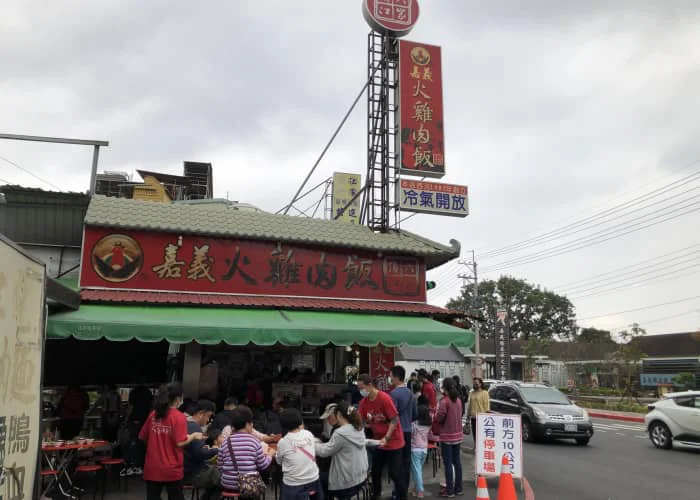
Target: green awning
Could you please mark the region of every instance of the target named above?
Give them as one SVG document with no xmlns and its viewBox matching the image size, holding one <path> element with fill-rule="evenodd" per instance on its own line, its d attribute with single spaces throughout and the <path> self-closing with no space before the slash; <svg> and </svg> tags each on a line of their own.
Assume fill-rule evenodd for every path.
<svg viewBox="0 0 700 500">
<path fill-rule="evenodd" d="M 471 347 L 475 341 L 473 332 L 455 327 L 424 317 L 377 315 L 350 313 L 184 307 L 152 307 L 121 305 L 83 305 L 76 311 L 58 313 L 48 318 L 47 338 L 54 339 L 74 337 L 81 340 L 95 340 L 103 338 L 113 341 L 126 341 L 134 339 L 144 342 L 156 342 L 164 340 L 174 343 L 187 343 L 194 340 L 201 344 L 219 344 L 242 345 L 253 344 L 266 346 L 278 344 L 291 346 L 304 344 L 348 346 L 352 345 L 373 346 L 380 343 L 387 346 L 444 346 Z"/>
</svg>

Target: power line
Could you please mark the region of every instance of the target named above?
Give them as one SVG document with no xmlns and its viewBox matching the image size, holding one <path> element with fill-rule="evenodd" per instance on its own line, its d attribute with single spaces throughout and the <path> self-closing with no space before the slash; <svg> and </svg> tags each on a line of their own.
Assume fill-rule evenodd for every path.
<svg viewBox="0 0 700 500">
<path fill-rule="evenodd" d="M 607 313 L 583 318 L 577 318 L 577 321 L 586 321 L 612 315 L 623 314 L 656 308 L 680 303 L 685 302 L 692 300 L 699 299 L 700 295 L 696 296 L 657 304 L 649 305 L 637 308 L 620 311 L 612 312 Z"/>
<path fill-rule="evenodd" d="M 482 253 L 483 257 L 492 257 L 516 251 L 537 244 L 544 239 L 545 241 L 554 237 L 559 237 L 582 225 L 587 225 L 609 215 L 618 212 L 623 209 L 627 209 L 656 197 L 694 180 L 700 176 L 700 169 L 689 175 L 646 193 L 606 210 L 597 213 L 564 226 L 536 236 L 499 248 Z"/>
<path fill-rule="evenodd" d="M 569 282 L 552 287 L 553 290 L 563 289 L 567 289 L 573 286 L 585 283 L 589 281 L 596 281 L 602 277 L 613 274 L 617 274 L 621 271 L 632 268 L 637 268 L 644 264 L 651 262 L 657 262 L 661 259 L 680 253 L 682 253 L 690 249 L 700 247 L 700 244 L 693 244 L 678 250 L 677 250 L 648 259 L 647 259 L 603 273 L 592 276 L 589 278 L 582 281 L 577 281 Z"/>
<path fill-rule="evenodd" d="M 567 294 L 581 294 L 603 287 L 607 287 L 614 284 L 627 281 L 631 279 L 636 279 L 649 274 L 653 274 L 684 264 L 698 262 L 697 257 L 692 257 L 685 260 L 670 263 L 666 262 L 659 264 L 665 264 L 646 269 L 641 269 L 628 274 L 627 276 L 623 275 L 616 277 L 612 277 L 607 279 L 570 289 L 566 289 L 560 293 Z"/>
<path fill-rule="evenodd" d="M 501 262 L 483 272 L 493 272 L 535 262 L 592 246 L 636 232 L 683 216 L 694 212 L 700 209 L 696 207 L 700 202 L 694 202 L 668 211 L 645 215 L 599 232 L 577 239 L 565 244 L 555 246 L 542 252 L 537 252 L 508 261 Z M 661 210 L 673 208 L 684 202 L 693 201 L 699 197 L 691 198 L 670 205 Z M 676 213 L 678 214 L 671 217 L 664 217 Z"/>
<path fill-rule="evenodd" d="M 647 325 L 656 323 L 689 315 L 689 314 L 698 313 L 700 312 L 700 309 L 694 307 L 694 309 L 677 314 L 672 315 L 653 319 L 648 321 L 640 322 L 640 326 L 644 327 Z M 623 325 L 614 328 L 610 328 L 610 332 L 611 331 L 619 330 L 627 328 L 627 325 Z"/>
<path fill-rule="evenodd" d="M 46 180 L 33 173 L 15 162 L 8 159 L 0 155 L 0 159 L 30 175 L 40 181 L 58 190 L 59 192 L 63 190 L 57 186 L 49 181 Z"/>
<path fill-rule="evenodd" d="M 682 268 L 669 273 L 665 272 L 642 280 L 625 284 L 608 289 L 604 287 L 599 290 L 591 290 L 586 292 L 582 295 L 575 295 L 570 298 L 577 300 L 593 297 L 599 297 L 620 290 L 632 288 L 652 281 L 656 283 L 661 283 L 691 276 L 700 272 L 686 273 L 687 270 L 700 266 L 700 263 Z M 678 273 L 685 273 L 678 276 L 673 276 Z"/>
</svg>

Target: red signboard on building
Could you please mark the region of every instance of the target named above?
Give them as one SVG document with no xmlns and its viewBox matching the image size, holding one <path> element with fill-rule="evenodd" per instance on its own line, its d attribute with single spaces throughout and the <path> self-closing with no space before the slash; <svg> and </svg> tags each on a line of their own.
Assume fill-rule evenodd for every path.
<svg viewBox="0 0 700 500">
<path fill-rule="evenodd" d="M 440 178 L 445 175 L 445 159 L 441 57 L 441 47 L 406 41 L 399 41 L 399 74 L 401 147 L 401 174 Z"/>
<path fill-rule="evenodd" d="M 391 370 L 395 366 L 394 348 L 384 347 L 381 344 L 370 348 L 370 376 L 377 381 L 377 387 L 381 390 L 386 390 L 389 386 L 388 380 Z"/>
<path fill-rule="evenodd" d="M 418 20 L 419 12 L 419 8 L 417 0 L 363 0 L 363 14 L 370 27 L 375 31 L 388 34 L 394 37 L 399 37 L 408 34 Z"/>
<path fill-rule="evenodd" d="M 86 227 L 85 231 L 80 281 L 81 288 L 100 288 L 181 292 L 361 299 L 426 302 L 425 263 L 418 258 L 410 257 L 379 255 L 375 253 L 336 249 L 320 249 L 292 244 L 216 238 L 170 233 L 158 233 Z"/>
</svg>

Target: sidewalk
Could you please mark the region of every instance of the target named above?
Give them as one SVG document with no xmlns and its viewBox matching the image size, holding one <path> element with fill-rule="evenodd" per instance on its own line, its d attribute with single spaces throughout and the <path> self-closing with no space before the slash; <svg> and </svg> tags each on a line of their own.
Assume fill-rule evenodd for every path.
<svg viewBox="0 0 700 500">
<path fill-rule="evenodd" d="M 454 498 L 470 500 L 476 497 L 476 491 L 474 469 L 474 458 L 472 450 L 473 444 L 471 438 L 465 436 L 465 441 L 462 447 L 461 457 L 462 461 L 464 496 Z M 116 487 L 113 483 L 108 483 L 108 491 L 104 500 L 143 500 L 145 496 L 145 485 L 141 478 L 133 477 L 129 479 L 129 493 L 114 491 Z M 444 481 L 444 472 L 441 459 L 435 476 L 433 476 L 433 465 L 432 460 L 427 460 L 423 472 L 426 498 L 439 498 L 440 483 Z M 497 495 L 498 479 L 494 478 L 488 481 L 491 498 L 495 499 Z M 390 498 L 391 492 L 391 487 L 388 483 L 383 485 L 383 498 Z M 519 498 L 525 499 L 525 494 L 520 489 L 520 481 L 516 481 Z M 86 497 L 92 496 L 92 485 L 87 485 Z M 270 489 L 266 496 L 266 500 L 275 500 Z M 187 491 L 185 497 L 189 500 L 190 495 Z"/>
<path fill-rule="evenodd" d="M 588 414 L 593 418 L 601 418 L 622 421 L 640 423 L 644 423 L 644 414 L 628 412 L 624 412 L 607 410 L 600 410 L 588 409 Z"/>
</svg>

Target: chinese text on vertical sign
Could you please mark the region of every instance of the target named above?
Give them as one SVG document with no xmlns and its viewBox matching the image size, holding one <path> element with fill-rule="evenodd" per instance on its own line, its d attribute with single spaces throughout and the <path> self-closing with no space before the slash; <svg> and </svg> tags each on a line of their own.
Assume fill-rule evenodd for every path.
<svg viewBox="0 0 700 500">
<path fill-rule="evenodd" d="M 510 333 L 508 313 L 505 309 L 499 309 L 496 314 L 496 322 L 494 340 L 495 344 L 496 370 L 497 378 L 501 380 L 509 380 L 511 371 L 510 368 L 511 363 L 510 348 Z"/>
<path fill-rule="evenodd" d="M 0 475 L 0 500 L 28 500 L 32 498 L 34 479 L 38 455 L 40 419 L 39 406 L 41 362 L 43 345 L 43 309 L 44 267 L 30 259 L 4 241 L 0 240 L 0 467 L 5 473 Z"/>
<path fill-rule="evenodd" d="M 504 454 L 508 459 L 509 469 L 514 478 L 522 478 L 523 467 L 522 450 L 522 425 L 520 415 L 479 414 L 477 418 L 476 431 L 476 474 L 486 476 L 500 474 L 502 461 Z"/>
<path fill-rule="evenodd" d="M 340 173 L 336 172 L 333 176 L 332 199 L 333 212 L 332 218 L 347 221 L 355 224 L 359 224 L 360 220 L 361 196 L 359 196 L 348 206 L 347 206 L 361 188 L 361 176 L 358 174 Z"/>
<path fill-rule="evenodd" d="M 378 389 L 383 390 L 388 389 L 388 379 L 391 370 L 394 366 L 395 362 L 394 353 L 394 349 L 389 347 L 378 345 L 378 346 L 370 348 L 370 375 L 373 379 L 378 380 Z"/>
<path fill-rule="evenodd" d="M 399 75 L 401 148 L 400 172 L 404 174 L 440 178 L 445 175 L 445 158 L 441 58 L 441 51 L 440 47 L 401 40 L 399 44 Z"/>
</svg>

